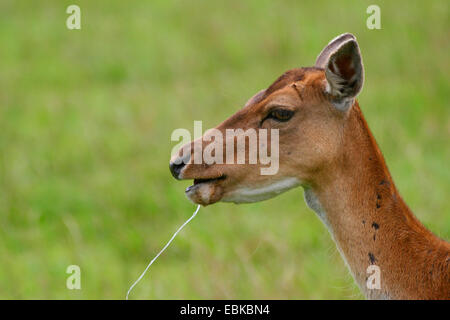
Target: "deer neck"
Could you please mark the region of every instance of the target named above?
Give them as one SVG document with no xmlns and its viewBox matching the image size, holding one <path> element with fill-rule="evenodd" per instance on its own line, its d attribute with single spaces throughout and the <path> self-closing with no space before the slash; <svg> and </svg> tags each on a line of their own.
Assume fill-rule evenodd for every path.
<svg viewBox="0 0 450 320">
<path fill-rule="evenodd" d="M 305 187 L 305 201 L 318 214 L 329 230 L 354 278 L 367 298 L 381 299 L 386 298 L 398 299 L 417 298 L 450 298 L 450 244 L 439 239 L 425 228 L 415 217 L 399 195 L 387 168 L 383 157 L 365 121 L 357 103 L 355 103 L 350 112 L 346 127 L 343 133 L 343 143 L 346 151 L 332 168 L 319 174 L 316 181 L 309 187 Z M 368 271 L 368 267 L 374 265 L 380 268 L 380 288 L 369 289 L 367 282 L 375 271 Z"/>
</svg>

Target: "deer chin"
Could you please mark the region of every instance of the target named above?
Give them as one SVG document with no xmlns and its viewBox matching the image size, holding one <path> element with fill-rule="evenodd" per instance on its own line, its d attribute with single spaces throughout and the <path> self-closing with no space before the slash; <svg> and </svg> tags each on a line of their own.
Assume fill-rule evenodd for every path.
<svg viewBox="0 0 450 320">
<path fill-rule="evenodd" d="M 220 201 L 223 195 L 223 189 L 219 182 L 225 179 L 225 176 L 220 176 L 222 177 L 207 179 L 194 179 L 194 184 L 188 187 L 185 191 L 185 193 L 189 200 L 196 204 L 206 206 L 214 203 Z"/>
</svg>

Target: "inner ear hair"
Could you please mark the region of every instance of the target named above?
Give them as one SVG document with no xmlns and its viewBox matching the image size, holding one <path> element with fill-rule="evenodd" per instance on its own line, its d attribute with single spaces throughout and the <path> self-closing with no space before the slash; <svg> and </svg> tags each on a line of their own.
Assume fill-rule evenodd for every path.
<svg viewBox="0 0 450 320">
<path fill-rule="evenodd" d="M 341 45 L 334 53 L 332 53 L 325 68 L 325 73 L 329 86 L 329 93 L 336 99 L 354 98 L 361 91 L 363 80 L 363 70 L 361 57 L 358 46 L 355 40 L 349 40 Z"/>
<path fill-rule="evenodd" d="M 332 41 L 322 52 L 319 56 L 316 65 L 322 66 L 325 72 L 326 82 L 325 92 L 330 98 L 330 100 L 336 108 L 342 111 L 346 111 L 353 105 L 354 99 L 361 91 L 364 79 L 364 73 L 361 55 L 359 47 L 354 36 L 349 34 L 346 34 Z"/>
<path fill-rule="evenodd" d="M 355 36 L 349 33 L 345 33 L 338 36 L 329 42 L 327 46 L 323 49 L 316 59 L 315 67 L 325 69 L 329 59 L 331 55 L 337 51 L 342 44 L 350 40 L 356 40 Z"/>
</svg>

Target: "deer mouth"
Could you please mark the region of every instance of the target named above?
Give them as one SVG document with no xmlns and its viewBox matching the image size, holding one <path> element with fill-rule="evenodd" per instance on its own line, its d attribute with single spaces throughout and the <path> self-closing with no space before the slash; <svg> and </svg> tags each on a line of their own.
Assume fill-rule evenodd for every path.
<svg viewBox="0 0 450 320">
<path fill-rule="evenodd" d="M 189 186 L 185 191 L 187 193 L 193 189 L 200 186 L 200 185 L 205 184 L 216 182 L 222 180 L 224 180 L 226 177 L 227 176 L 223 175 L 216 178 L 202 178 L 194 179 L 193 181 L 193 185 Z"/>
</svg>

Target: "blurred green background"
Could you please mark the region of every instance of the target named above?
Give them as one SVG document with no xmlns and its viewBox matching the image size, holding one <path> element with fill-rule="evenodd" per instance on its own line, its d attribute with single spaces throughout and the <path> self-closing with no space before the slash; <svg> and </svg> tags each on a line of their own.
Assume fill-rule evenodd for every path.
<svg viewBox="0 0 450 320">
<path fill-rule="evenodd" d="M 257 91 L 266 87 L 287 69 L 312 65 L 323 46 L 340 33 L 351 32 L 358 37 L 366 69 L 366 82 L 359 101 L 368 122 L 386 158 L 390 170 L 403 197 L 423 223 L 440 237 L 450 239 L 449 164 L 450 111 L 449 106 L 449 47 L 450 14 L 448 1 L 223 1 L 0 1 L 0 299 L 123 299 L 129 287 L 173 233 L 196 209 L 185 197 L 184 190 L 191 182 L 175 182 L 168 170 L 170 151 L 176 143 L 169 140 L 175 128 L 193 129 L 193 120 L 204 120 L 204 128 L 213 127 L 236 111 Z M 280 299 L 358 299 L 362 298 L 325 228 L 304 202 L 302 189 L 295 189 L 269 201 L 248 205 L 217 204 L 203 209 L 152 267 L 132 294 L 130 298 L 151 299 Z M 82 30 L 68 30 L 66 9 L 72 3 L 81 7 Z M 73 263 L 81 267 L 81 290 L 68 290 L 66 268 Z M 381 30 L 368 30 L 366 9 L 372 3 L 381 7 Z"/>
</svg>

